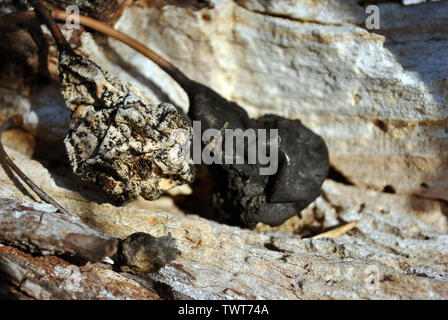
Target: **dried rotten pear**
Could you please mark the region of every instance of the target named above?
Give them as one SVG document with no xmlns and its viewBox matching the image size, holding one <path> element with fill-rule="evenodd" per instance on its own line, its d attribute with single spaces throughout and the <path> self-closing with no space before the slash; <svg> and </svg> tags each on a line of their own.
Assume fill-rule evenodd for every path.
<svg viewBox="0 0 448 320">
<path fill-rule="evenodd" d="M 52 17 L 52 12 L 42 4 L 41 0 L 28 0 L 41 20 L 46 24 L 53 36 L 59 51 L 59 69 L 61 84 L 61 91 L 68 108 L 73 111 L 71 118 L 69 132 L 64 140 L 70 164 L 75 174 L 83 180 L 97 185 L 117 204 L 122 204 L 140 195 L 149 200 L 157 199 L 167 190 L 180 184 L 192 182 L 194 175 L 193 162 L 186 156 L 184 149 L 192 135 L 192 129 L 188 119 L 181 114 L 175 107 L 167 103 L 151 104 L 140 95 L 137 89 L 113 76 L 93 62 L 75 53 L 66 40 Z"/>
<path fill-rule="evenodd" d="M 329 168 L 328 152 L 324 140 L 304 126 L 299 120 L 291 120 L 273 115 L 268 115 L 253 121 L 253 127 L 267 129 L 278 129 L 278 171 L 273 175 L 260 175 L 260 164 L 228 164 L 214 165 L 213 170 L 215 183 L 212 196 L 214 208 L 219 214 L 222 220 L 252 228 L 259 222 L 274 226 L 278 226 L 291 217 L 297 215 L 320 195 L 321 186 L 327 175 Z"/>
<path fill-rule="evenodd" d="M 74 173 L 84 181 L 96 184 L 117 204 L 122 204 L 140 195 L 149 200 L 157 199 L 167 190 L 178 185 L 191 182 L 194 176 L 194 166 L 190 159 L 183 157 L 183 148 L 192 136 L 192 129 L 188 119 L 169 103 L 149 104 L 140 95 L 137 89 L 113 76 L 91 61 L 81 56 L 61 51 L 59 65 L 61 80 L 61 91 L 68 107 L 73 111 L 68 134 L 64 140 L 70 164 Z"/>
</svg>

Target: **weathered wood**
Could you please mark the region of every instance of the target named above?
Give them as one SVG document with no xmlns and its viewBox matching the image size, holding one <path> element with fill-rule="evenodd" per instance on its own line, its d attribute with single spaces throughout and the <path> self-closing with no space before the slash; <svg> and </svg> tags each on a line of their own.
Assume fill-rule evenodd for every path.
<svg viewBox="0 0 448 320">
<path fill-rule="evenodd" d="M 73 265 L 62 259 L 52 256 L 36 257 L 9 246 L 0 246 L 0 298 L 15 299 L 159 299 L 157 292 L 148 284 L 143 281 L 137 281 L 128 275 L 115 273 L 110 266 L 99 263 L 89 264 L 82 266 Z"/>
<path fill-rule="evenodd" d="M 139 200 L 122 207 L 90 202 L 77 193 L 80 184 L 72 179 L 63 179 L 56 173 L 51 174 L 42 165 L 8 148 L 8 153 L 15 159 L 16 163 L 53 197 L 89 225 L 112 237 L 124 238 L 136 232 L 145 232 L 155 236 L 162 236 L 170 232 L 181 252 L 180 256 L 156 273 L 147 273 L 137 279 L 149 281 L 164 298 L 223 299 L 233 298 L 244 299 L 348 299 L 448 299 L 448 210 L 444 202 L 403 195 L 382 193 L 348 186 L 328 180 L 324 184 L 322 196 L 305 211 L 302 220 L 292 219 L 281 227 L 271 228 L 261 225 L 254 231 L 224 225 L 193 215 L 183 215 L 173 206 L 157 207 L 162 202 Z M 301 238 L 300 234 L 316 234 L 356 220 L 357 226 L 339 239 L 319 239 Z M 19 199 L 26 198 L 0 170 L 0 194 L 12 196 Z"/>
<path fill-rule="evenodd" d="M 26 202 L 9 198 L 0 198 L 0 243 L 12 245 L 23 249 L 29 252 L 40 254 L 49 254 L 72 255 L 84 258 L 90 261 L 100 261 L 106 257 L 112 255 L 116 252 L 118 240 L 102 234 L 90 228 L 84 224 L 76 217 L 58 213 L 54 207 L 50 205 Z"/>
</svg>

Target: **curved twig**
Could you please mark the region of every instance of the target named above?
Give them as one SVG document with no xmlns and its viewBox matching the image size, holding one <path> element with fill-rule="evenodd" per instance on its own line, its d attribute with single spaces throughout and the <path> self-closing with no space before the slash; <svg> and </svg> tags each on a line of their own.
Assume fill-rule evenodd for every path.
<svg viewBox="0 0 448 320">
<path fill-rule="evenodd" d="M 38 17 L 46 24 L 53 36 L 57 45 L 59 50 L 68 52 L 73 54 L 73 51 L 71 47 L 68 43 L 65 38 L 62 34 L 52 15 L 51 11 L 42 4 L 41 0 L 28 0 L 31 5 L 33 6 Z"/>
</svg>

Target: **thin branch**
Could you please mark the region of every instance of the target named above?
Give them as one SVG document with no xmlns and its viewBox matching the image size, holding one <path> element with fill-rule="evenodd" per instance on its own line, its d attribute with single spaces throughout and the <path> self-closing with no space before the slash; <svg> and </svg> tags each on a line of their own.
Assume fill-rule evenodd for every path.
<svg viewBox="0 0 448 320">
<path fill-rule="evenodd" d="M 60 255 L 81 257 L 89 261 L 101 261 L 106 257 L 114 255 L 117 251 L 118 239 L 109 236 L 91 228 L 83 223 L 79 217 L 67 214 L 56 213 L 54 209 L 47 209 L 38 206 L 31 202 L 21 201 L 14 199 L 0 197 L 0 243 L 17 247 L 30 253 Z M 18 212 L 26 212 L 26 214 L 18 214 Z"/>
<path fill-rule="evenodd" d="M 42 4 L 41 0 L 28 0 L 29 3 L 34 7 L 35 11 L 40 19 L 46 24 L 53 36 L 57 45 L 59 50 L 62 51 L 73 53 L 73 51 L 71 47 L 66 40 L 51 14 L 51 11 Z"/>
<path fill-rule="evenodd" d="M 0 16 L 0 29 L 3 29 L 8 27 L 14 24 L 18 24 L 26 20 L 36 19 L 36 13 L 33 11 L 18 11 L 20 12 L 15 12 L 7 14 L 4 14 Z"/>
</svg>

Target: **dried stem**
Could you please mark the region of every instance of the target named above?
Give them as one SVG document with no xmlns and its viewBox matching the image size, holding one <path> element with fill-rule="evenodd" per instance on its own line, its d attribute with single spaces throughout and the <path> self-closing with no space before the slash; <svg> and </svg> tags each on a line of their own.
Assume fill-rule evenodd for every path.
<svg viewBox="0 0 448 320">
<path fill-rule="evenodd" d="M 39 18 L 46 24 L 53 36 L 57 45 L 59 50 L 71 53 L 74 53 L 71 47 L 66 40 L 62 34 L 62 33 L 51 14 L 51 11 L 42 4 L 41 0 L 28 0 L 29 2 L 34 8 Z"/>
<path fill-rule="evenodd" d="M 37 14 L 33 11 L 18 11 L 20 12 L 15 12 L 7 14 L 1 15 L 0 18 L 0 29 L 6 28 L 14 24 L 20 23 L 26 20 L 35 19 Z"/>
<path fill-rule="evenodd" d="M 20 179 L 27 185 L 39 196 L 41 200 L 52 205 L 58 209 L 61 213 L 70 215 L 71 214 L 41 189 L 33 183 L 31 179 L 26 176 L 15 164 L 5 151 L 1 139 L 2 133 L 6 130 L 16 127 L 21 125 L 22 119 L 19 115 L 11 118 L 4 123 L 0 127 L 0 157 L 8 166 L 11 170 L 15 172 Z"/>
</svg>

